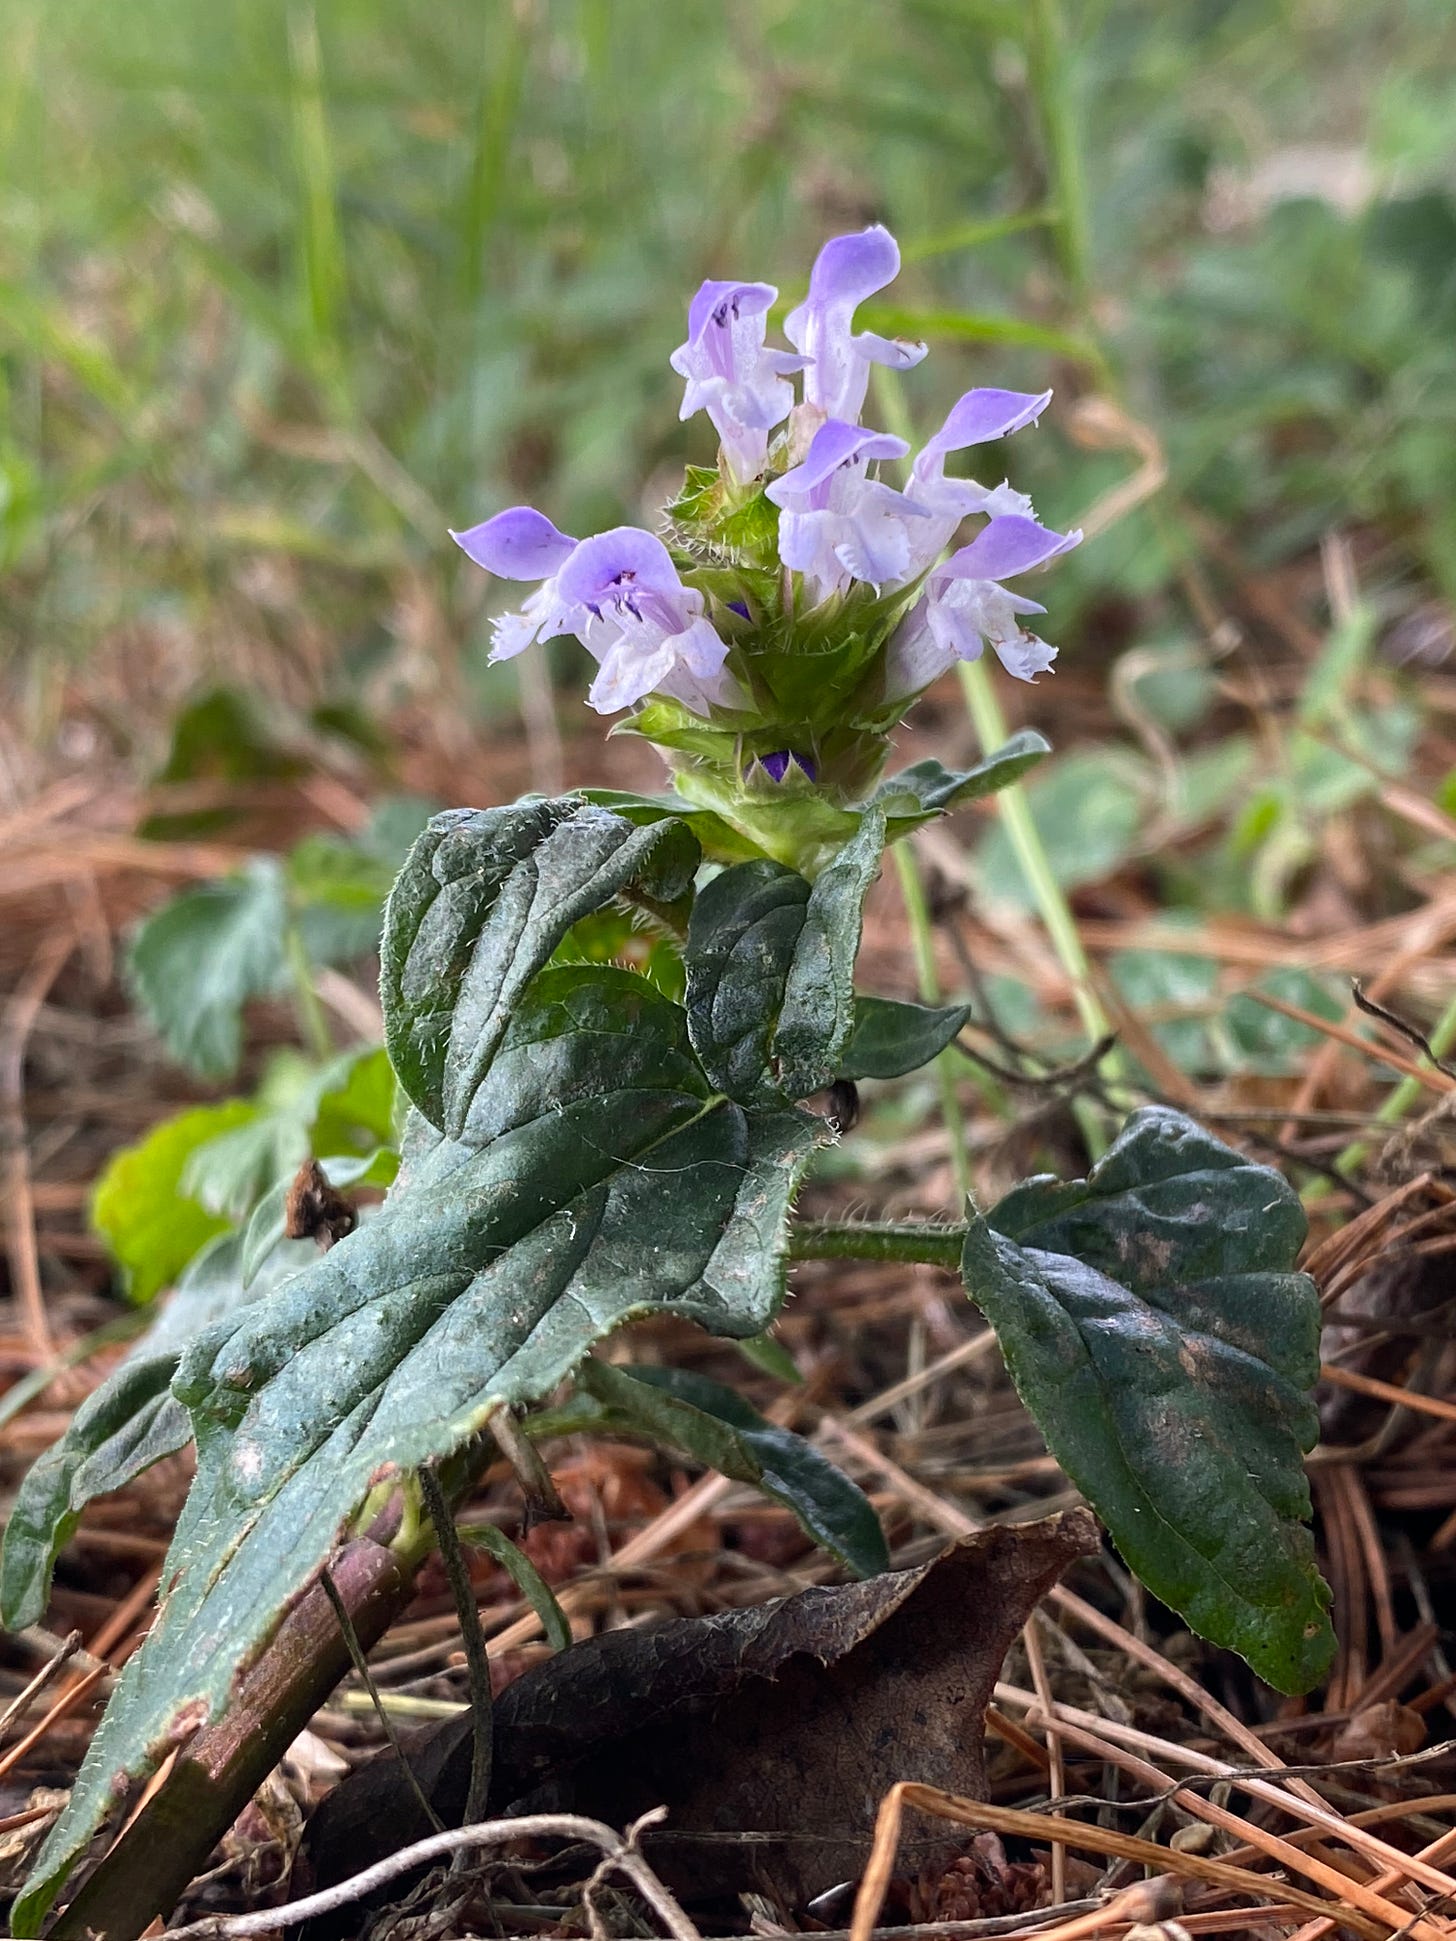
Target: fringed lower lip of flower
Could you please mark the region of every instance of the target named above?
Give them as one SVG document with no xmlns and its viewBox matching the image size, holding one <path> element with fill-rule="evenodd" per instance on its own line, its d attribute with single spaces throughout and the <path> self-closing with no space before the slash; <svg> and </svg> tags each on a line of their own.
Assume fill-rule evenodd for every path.
<svg viewBox="0 0 1456 1941">
<path fill-rule="evenodd" d="M 1080 543 L 1081 533 L 1056 534 L 1019 513 L 993 518 L 977 537 L 929 575 L 922 598 L 892 638 L 887 651 L 887 693 L 909 697 L 921 691 L 958 661 L 979 660 L 988 640 L 1008 673 L 1027 682 L 1051 667 L 1057 651 L 1019 625 L 1023 616 L 1046 611 L 1037 603 L 1008 592 L 1000 582 L 1045 563 Z"/>
</svg>

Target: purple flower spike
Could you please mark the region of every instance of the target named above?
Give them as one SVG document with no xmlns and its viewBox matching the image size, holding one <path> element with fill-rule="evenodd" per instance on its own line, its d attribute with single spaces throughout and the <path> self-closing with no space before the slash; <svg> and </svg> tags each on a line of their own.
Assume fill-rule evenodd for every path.
<svg viewBox="0 0 1456 1941">
<path fill-rule="evenodd" d="M 808 298 L 785 319 L 785 335 L 811 361 L 805 377 L 805 400 L 827 418 L 856 422 L 864 403 L 871 364 L 878 363 L 901 370 L 913 367 L 926 356 L 926 345 L 887 339 L 872 333 L 852 334 L 856 305 L 890 283 L 898 273 L 901 258 L 893 237 L 879 224 L 865 230 L 831 239 L 820 252 L 812 271 Z"/>
<path fill-rule="evenodd" d="M 706 409 L 720 437 L 723 452 L 737 484 L 745 484 L 763 472 L 767 456 L 768 433 L 785 419 L 793 404 L 793 392 L 786 375 L 804 368 L 805 358 L 764 348 L 767 314 L 778 292 L 767 284 L 708 280 L 702 284 L 689 309 L 688 338 L 671 356 L 671 367 L 687 380 L 680 416 L 684 419 Z"/>
<path fill-rule="evenodd" d="M 1079 544 L 1081 533 L 1057 534 L 1018 514 L 992 519 L 975 540 L 930 574 L 924 595 L 892 639 L 886 662 L 890 693 L 909 696 L 922 690 L 958 660 L 979 660 L 988 640 L 1008 673 L 1027 682 L 1051 667 L 1057 651 L 1019 625 L 1024 616 L 1045 611 L 1037 603 L 1008 591 L 998 580 L 1031 569 Z"/>
<path fill-rule="evenodd" d="M 804 462 L 768 485 L 765 495 L 780 506 L 779 551 L 783 563 L 807 576 L 815 597 L 822 600 L 857 580 L 878 586 L 897 582 L 906 575 L 911 559 L 910 525 L 926 515 L 903 494 L 866 475 L 869 461 L 902 457 L 909 449 L 903 440 L 831 418 L 816 432 Z"/>
</svg>

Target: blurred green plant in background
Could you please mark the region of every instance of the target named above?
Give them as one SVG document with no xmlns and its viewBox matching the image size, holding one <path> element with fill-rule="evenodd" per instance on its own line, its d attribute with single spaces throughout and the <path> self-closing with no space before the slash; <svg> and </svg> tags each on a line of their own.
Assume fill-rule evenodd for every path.
<svg viewBox="0 0 1456 1941">
<path fill-rule="evenodd" d="M 572 531 L 645 517 L 624 483 L 710 453 L 706 425 L 671 428 L 665 355 L 681 337 L 680 293 L 706 274 L 788 275 L 830 231 L 883 216 L 907 245 L 898 301 L 865 322 L 938 342 L 942 404 L 967 383 L 1036 383 L 1060 359 L 1062 398 L 1096 390 L 1153 432 L 1171 480 L 1069 563 L 1061 599 L 1080 602 L 1090 646 L 1127 647 L 1126 604 L 1142 602 L 1142 630 L 1188 560 L 1191 511 L 1250 541 L 1255 565 L 1274 566 L 1335 523 L 1378 521 L 1382 610 L 1398 620 L 1422 586 L 1450 595 L 1456 575 L 1456 164 L 1447 98 L 1456 24 L 1440 0 L 1394 8 L 1297 0 L 1104 0 L 1061 14 L 1046 0 L 910 0 L 850 9 L 807 0 L 657 6 L 598 0 L 143 0 L 127 7 L 0 0 L 0 642 L 12 691 L 38 729 L 54 716 L 58 678 L 120 639 L 159 671 L 145 698 L 162 713 L 198 675 L 239 668 L 312 699 L 457 663 L 478 693 L 486 639 L 476 584 L 451 558 L 444 531 L 527 496 Z M 1048 521 L 1066 526 L 1132 469 L 1127 451 L 1068 445 L 1052 431 L 1033 449 L 1031 487 Z M 513 673 L 490 675 L 491 708 L 510 705 Z"/>
</svg>

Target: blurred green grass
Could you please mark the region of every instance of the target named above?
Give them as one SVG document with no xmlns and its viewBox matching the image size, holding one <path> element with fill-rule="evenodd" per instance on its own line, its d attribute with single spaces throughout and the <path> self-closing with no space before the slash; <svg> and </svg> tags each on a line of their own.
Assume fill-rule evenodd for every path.
<svg viewBox="0 0 1456 1941">
<path fill-rule="evenodd" d="M 485 646 L 480 579 L 459 570 L 443 530 L 529 496 L 569 531 L 644 516 L 666 467 L 709 455 L 706 423 L 680 426 L 667 354 L 681 338 L 686 299 L 704 274 L 764 275 L 792 292 L 826 233 L 883 217 L 906 247 L 891 324 L 930 335 L 938 352 L 905 392 L 922 422 L 971 381 L 1110 391 L 1166 448 L 1169 487 L 1073 557 L 1057 584 L 1058 640 L 1096 652 L 1110 606 L 1136 609 L 1114 646 L 1183 624 L 1164 610 L 1190 541 L 1180 507 L 1213 517 L 1261 567 L 1299 555 L 1331 527 L 1372 527 L 1368 592 L 1389 615 L 1456 590 L 1456 143 L 1449 103 L 1456 21 L 1446 0 L 1330 5 L 1327 0 L 1094 0 L 1059 14 L 1049 0 L 909 0 L 852 8 L 818 0 L 680 0 L 244 0 L 0 0 L 0 644 L 10 701 L 42 732 L 66 680 L 124 642 L 158 672 L 136 707 L 167 709 L 192 682 L 247 665 L 312 694 L 377 691 L 423 659 L 459 664 L 487 702 L 512 690 L 478 685 Z M 1061 425 L 1015 454 L 1046 518 L 1070 520 L 1134 467 L 1127 452 L 1080 450 Z"/>
</svg>

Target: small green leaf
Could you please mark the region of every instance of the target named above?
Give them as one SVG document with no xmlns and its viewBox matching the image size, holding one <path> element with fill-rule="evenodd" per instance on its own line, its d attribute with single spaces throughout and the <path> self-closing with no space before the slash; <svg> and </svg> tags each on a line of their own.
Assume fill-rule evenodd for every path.
<svg viewBox="0 0 1456 1941">
<path fill-rule="evenodd" d="M 690 922 L 686 953 L 688 1026 L 694 1048 L 715 1085 L 744 1103 L 799 1101 L 833 1081 L 854 1021 L 852 974 L 860 938 L 864 898 L 879 868 L 884 838 L 883 816 L 867 810 L 858 831 L 813 883 L 777 862 L 743 863 L 724 870 L 698 893 Z"/>
<path fill-rule="evenodd" d="M 127 1298 L 144 1303 L 175 1279 L 207 1242 L 226 1228 L 227 1221 L 184 1193 L 182 1179 L 194 1152 L 220 1137 L 251 1125 L 256 1109 L 244 1100 L 191 1108 L 160 1124 L 139 1143 L 115 1153 L 94 1188 L 90 1219 L 119 1265 Z"/>
<path fill-rule="evenodd" d="M 968 1004 L 933 1007 L 859 995 L 855 1000 L 853 1029 L 838 1063 L 837 1077 L 848 1079 L 891 1079 L 916 1070 L 931 1062 L 970 1020 L 974 1007 Z"/>
<path fill-rule="evenodd" d="M 739 1352 L 748 1363 L 763 1373 L 789 1384 L 801 1384 L 803 1378 L 789 1351 L 771 1327 L 760 1334 L 736 1342 Z"/>
<path fill-rule="evenodd" d="M 768 1421 L 731 1388 L 684 1369 L 645 1365 L 622 1368 L 589 1358 L 578 1371 L 577 1384 L 603 1406 L 602 1426 L 663 1441 L 737 1481 L 747 1482 L 791 1510 L 807 1534 L 860 1577 L 868 1578 L 890 1568 L 886 1541 L 874 1509 L 859 1487 L 805 1439 Z"/>
<path fill-rule="evenodd" d="M 570 1624 L 557 1598 L 530 1558 L 498 1528 L 492 1525 L 459 1525 L 457 1533 L 462 1544 L 483 1550 L 504 1568 L 521 1595 L 525 1597 L 541 1622 L 546 1641 L 555 1650 L 565 1650 L 573 1642 Z"/>
<path fill-rule="evenodd" d="M 1011 786 L 1051 752 L 1050 744 L 1036 730 L 1022 730 L 968 771 L 949 771 L 936 758 L 927 758 L 882 780 L 872 799 L 886 811 L 892 839 L 933 818 Z"/>
<path fill-rule="evenodd" d="M 1327 1669 L 1335 1644 L 1308 1528 L 1309 1492 L 1300 1455 L 1317 1439 L 1318 1419 L 1307 1391 L 1318 1375 L 1319 1304 L 1311 1281 L 1293 1268 L 1306 1228 L 1298 1198 L 1278 1175 L 1225 1147 L 1182 1115 L 1157 1107 L 1138 1112 L 1086 1181 L 1030 1180 L 970 1226 L 962 1264 L 968 1291 L 996 1330 L 1017 1389 L 1071 1480 L 1086 1494 L 1139 1579 L 1203 1636 L 1240 1652 L 1262 1678 L 1286 1693 L 1307 1691 Z"/>
<path fill-rule="evenodd" d="M 236 1071 L 241 1052 L 241 1012 L 247 1000 L 276 989 L 284 977 L 287 916 L 281 869 L 274 858 L 256 858 L 237 876 L 181 894 L 145 920 L 133 938 L 128 967 L 137 997 L 173 1057 L 206 1080 L 226 1079 Z"/>
<path fill-rule="evenodd" d="M 454 811 L 434 818 L 412 851 L 389 899 L 381 955 L 386 1041 L 399 1082 L 430 1123 L 457 1137 L 522 994 L 573 925 L 636 882 L 655 900 L 670 902 L 687 890 L 699 860 L 698 844 L 676 819 L 640 829 L 610 812 L 568 797 L 559 801 L 529 800 L 503 809 Z"/>
</svg>

